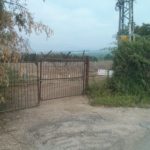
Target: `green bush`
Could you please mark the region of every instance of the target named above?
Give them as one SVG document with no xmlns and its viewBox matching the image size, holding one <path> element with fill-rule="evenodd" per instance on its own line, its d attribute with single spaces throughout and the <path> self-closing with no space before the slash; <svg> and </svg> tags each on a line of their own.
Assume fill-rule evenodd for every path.
<svg viewBox="0 0 150 150">
<path fill-rule="evenodd" d="M 4 90 L 3 89 L 9 86 L 9 78 L 6 70 L 7 70 L 5 66 L 1 64 L 0 65 L 0 104 L 5 102 L 4 93 L 3 92 Z"/>
<path fill-rule="evenodd" d="M 121 106 L 126 107 L 137 107 L 135 106 L 142 107 L 150 107 L 150 99 L 149 95 L 145 94 L 146 95 L 139 95 L 128 94 L 120 93 L 113 91 L 110 87 L 110 80 L 105 80 L 100 82 L 96 82 L 90 85 L 88 89 L 87 90 L 87 94 L 90 100 L 90 104 L 95 106 L 96 105 L 110 106 L 111 108 L 112 106 L 119 107 Z"/>
<path fill-rule="evenodd" d="M 18 82 L 19 78 L 18 71 L 16 71 L 10 67 L 9 68 L 9 64 L 0 64 L 0 104 L 3 103 L 5 103 L 7 98 L 8 100 L 10 97 L 9 98 L 10 94 L 8 90 L 10 85 L 10 84 L 14 84 Z"/>
<path fill-rule="evenodd" d="M 102 82 L 96 82 L 90 85 L 90 86 L 87 91 L 87 93 L 90 99 L 91 104 L 94 105 L 115 106 L 123 106 L 132 107 L 136 106 L 141 107 L 149 107 L 150 105 L 150 40 L 141 39 L 140 40 L 132 42 L 124 42 L 119 44 L 117 48 L 113 51 L 113 68 L 114 72 L 113 77 L 106 80 Z"/>
<path fill-rule="evenodd" d="M 142 39 L 144 40 L 140 40 L 133 42 L 128 42 L 120 43 L 117 49 L 115 50 L 114 51 L 114 61 L 113 66 L 114 74 L 112 79 L 110 83 L 110 88 L 116 92 L 118 92 L 124 94 L 135 94 L 133 95 L 141 94 L 145 94 L 145 93 L 149 94 L 150 92 L 150 41 L 148 40 L 146 40 Z"/>
</svg>

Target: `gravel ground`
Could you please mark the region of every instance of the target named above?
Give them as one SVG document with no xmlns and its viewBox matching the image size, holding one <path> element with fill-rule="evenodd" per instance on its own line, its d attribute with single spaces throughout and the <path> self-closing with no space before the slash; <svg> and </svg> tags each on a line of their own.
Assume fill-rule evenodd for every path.
<svg viewBox="0 0 150 150">
<path fill-rule="evenodd" d="M 0 115 L 0 150 L 149 150 L 150 144 L 149 145 L 150 135 L 150 109 L 128 108 L 116 108 L 94 107 L 90 106 L 86 97 L 70 97 L 72 98 L 67 98 L 43 102 L 40 106 L 35 108 L 14 112 L 3 114 Z"/>
</svg>

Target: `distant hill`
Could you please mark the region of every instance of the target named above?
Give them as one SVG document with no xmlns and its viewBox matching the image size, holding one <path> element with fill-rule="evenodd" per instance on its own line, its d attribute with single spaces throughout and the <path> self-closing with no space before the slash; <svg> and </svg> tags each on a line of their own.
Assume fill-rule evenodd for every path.
<svg viewBox="0 0 150 150">
<path fill-rule="evenodd" d="M 94 57 L 99 58 L 100 57 L 104 57 L 109 54 L 111 54 L 111 52 L 110 48 L 104 48 L 106 49 L 94 50 L 85 50 L 85 55 Z M 72 53 L 71 54 L 78 55 L 81 56 L 79 55 L 83 55 L 84 50 L 77 51 L 75 50 L 70 52 Z M 67 52 L 62 52 L 65 53 L 69 53 Z"/>
</svg>

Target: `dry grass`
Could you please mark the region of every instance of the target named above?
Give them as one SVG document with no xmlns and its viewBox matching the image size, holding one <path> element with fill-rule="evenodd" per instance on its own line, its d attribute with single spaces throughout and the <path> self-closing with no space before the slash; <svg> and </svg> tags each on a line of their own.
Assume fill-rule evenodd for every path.
<svg viewBox="0 0 150 150">
<path fill-rule="evenodd" d="M 101 76 L 97 75 L 98 68 L 99 69 L 104 69 L 108 70 L 112 68 L 112 66 L 113 62 L 108 60 L 109 61 L 105 60 L 100 60 L 102 61 L 94 62 L 90 62 L 89 75 L 89 82 L 90 86 L 91 84 L 99 82 L 106 79 L 106 76 Z"/>
</svg>

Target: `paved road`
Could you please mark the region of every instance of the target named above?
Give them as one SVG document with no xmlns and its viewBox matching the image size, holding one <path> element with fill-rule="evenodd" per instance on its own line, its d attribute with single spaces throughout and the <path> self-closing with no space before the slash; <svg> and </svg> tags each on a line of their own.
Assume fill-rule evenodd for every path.
<svg viewBox="0 0 150 150">
<path fill-rule="evenodd" d="M 49 101 L 43 103 L 38 107 L 31 109 L 10 113 L 0 115 L 0 150 L 149 150 L 150 130 L 150 109 L 126 108 L 115 108 L 93 107 L 89 105 L 86 97 L 74 97 L 62 99 Z"/>
</svg>

